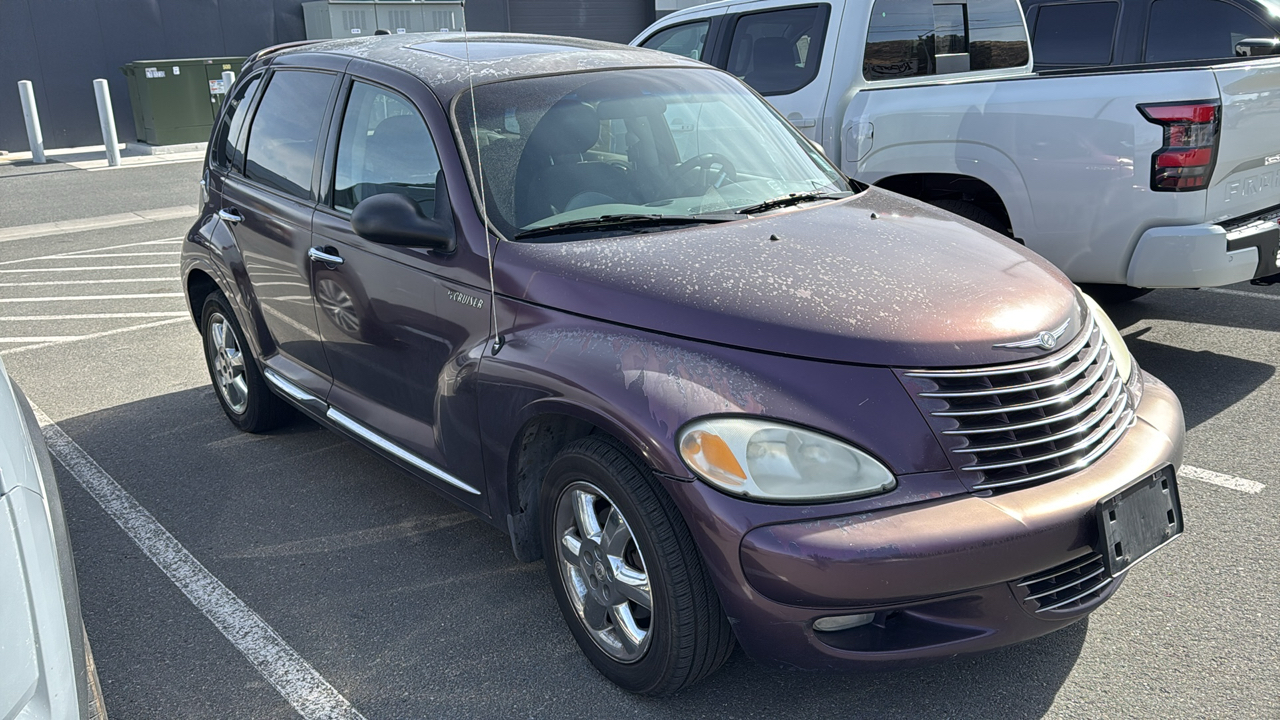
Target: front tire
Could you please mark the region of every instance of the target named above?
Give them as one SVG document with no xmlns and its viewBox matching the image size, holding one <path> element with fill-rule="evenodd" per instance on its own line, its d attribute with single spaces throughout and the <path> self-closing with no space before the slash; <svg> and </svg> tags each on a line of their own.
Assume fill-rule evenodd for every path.
<svg viewBox="0 0 1280 720">
<path fill-rule="evenodd" d="M 268 387 L 225 296 L 219 290 L 208 295 L 203 308 L 201 326 L 206 362 L 216 395 L 226 415 L 236 427 L 245 432 L 262 433 L 278 427 L 291 418 L 293 410 Z"/>
<path fill-rule="evenodd" d="M 591 435 L 568 444 L 552 462 L 541 490 L 539 516 L 544 553 L 550 582 L 563 615 L 580 648 L 597 670 L 621 688 L 650 697 L 671 695 L 713 673 L 728 657 L 733 645 L 732 633 L 687 527 L 670 497 L 655 484 L 651 473 L 614 440 Z"/>
</svg>

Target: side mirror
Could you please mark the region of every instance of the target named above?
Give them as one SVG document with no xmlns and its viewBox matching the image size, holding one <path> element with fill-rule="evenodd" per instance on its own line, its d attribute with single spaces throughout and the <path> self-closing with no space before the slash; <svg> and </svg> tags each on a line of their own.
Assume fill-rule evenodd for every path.
<svg viewBox="0 0 1280 720">
<path fill-rule="evenodd" d="M 1246 38 L 1236 43 L 1234 49 L 1237 57 L 1249 57 L 1275 55 L 1280 54 L 1280 39 L 1274 38 Z"/>
<path fill-rule="evenodd" d="M 371 196 L 360 202 L 354 209 L 351 216 L 351 225 L 356 234 L 369 241 L 381 244 L 411 247 L 422 247 L 450 253 L 456 246 L 452 224 L 452 214 L 442 170 L 437 174 L 435 190 L 435 218 L 429 218 L 424 215 L 419 204 L 406 195 L 398 193 L 383 193 Z"/>
</svg>

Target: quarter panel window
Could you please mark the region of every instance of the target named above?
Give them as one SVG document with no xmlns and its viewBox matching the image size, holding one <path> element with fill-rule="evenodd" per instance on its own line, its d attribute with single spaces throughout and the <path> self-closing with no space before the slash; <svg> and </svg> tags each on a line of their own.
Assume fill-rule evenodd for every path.
<svg viewBox="0 0 1280 720">
<path fill-rule="evenodd" d="M 441 167 L 436 148 L 423 118 L 408 100 L 388 90 L 357 81 L 353 85 L 343 118 L 336 159 L 334 195 L 334 208 L 348 212 L 369 196 L 384 193 L 404 194 L 417 202 L 427 217 L 434 216 L 437 177 Z"/>
<path fill-rule="evenodd" d="M 251 125 L 247 150 L 245 173 L 247 177 L 288 194 L 304 199 L 310 198 L 311 179 L 324 116 L 334 79 L 332 74 L 306 71 L 288 70 L 276 72 L 270 80 Z"/>
<path fill-rule="evenodd" d="M 1028 63 L 1030 56 L 1023 19 L 1016 4 L 997 0 L 877 0 L 873 8 L 864 57 L 863 75 L 868 81 L 1020 67 Z"/>
<path fill-rule="evenodd" d="M 683 24 L 661 30 L 643 42 L 641 46 L 650 49 L 658 50 L 699 60 L 703 58 L 710 21 L 702 21 Z"/>
<path fill-rule="evenodd" d="M 1235 57 L 1234 46 L 1239 41 L 1248 38 L 1272 38 L 1277 33 L 1237 6 L 1214 0 L 1156 0 L 1151 7 L 1147 36 L 1145 58 L 1146 62 L 1162 62 L 1230 58 Z"/>
<path fill-rule="evenodd" d="M 1038 12 L 1033 37 L 1033 51 L 1037 64 L 1081 66 L 1092 65 L 1109 65 L 1112 61 L 1114 36 L 1119 7 L 1115 2 L 1076 3 L 1041 5 Z"/>
<path fill-rule="evenodd" d="M 221 119 L 211 155 L 211 164 L 224 169 L 243 167 L 244 144 L 241 138 L 243 126 L 247 116 L 247 108 L 261 83 L 261 74 L 251 78 L 239 87 L 228 102 Z"/>
<path fill-rule="evenodd" d="M 730 46 L 727 69 L 763 95 L 777 95 L 795 92 L 812 81 L 818 72 L 829 13 L 827 5 L 815 5 L 743 15 L 736 24 Z"/>
</svg>

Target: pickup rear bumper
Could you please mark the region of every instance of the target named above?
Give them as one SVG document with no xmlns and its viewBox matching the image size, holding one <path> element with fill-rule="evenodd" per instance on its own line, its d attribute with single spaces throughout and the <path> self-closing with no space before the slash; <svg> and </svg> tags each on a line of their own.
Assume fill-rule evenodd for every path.
<svg viewBox="0 0 1280 720">
<path fill-rule="evenodd" d="M 1126 284 L 1133 287 L 1149 288 L 1172 287 L 1209 287 L 1227 285 L 1280 273 L 1280 206 L 1249 217 L 1213 224 L 1152 228 L 1142 235 L 1128 267 Z"/>
</svg>

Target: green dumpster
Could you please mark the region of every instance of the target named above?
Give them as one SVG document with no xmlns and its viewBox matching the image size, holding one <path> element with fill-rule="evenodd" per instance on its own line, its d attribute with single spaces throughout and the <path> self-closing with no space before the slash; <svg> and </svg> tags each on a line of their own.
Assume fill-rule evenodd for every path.
<svg viewBox="0 0 1280 720">
<path fill-rule="evenodd" d="M 155 145 L 166 145 L 207 141 L 217 112 L 228 88 L 223 87 L 222 73 L 227 70 L 238 73 L 245 57 L 217 57 L 211 58 L 144 60 L 132 62 L 120 67 L 127 79 L 137 138 L 139 142 Z"/>
</svg>

